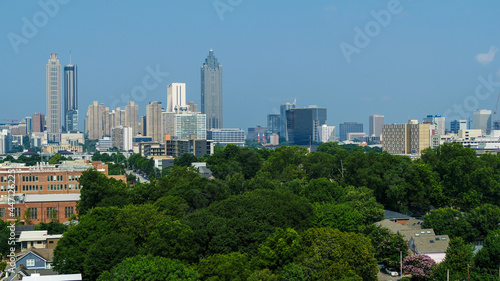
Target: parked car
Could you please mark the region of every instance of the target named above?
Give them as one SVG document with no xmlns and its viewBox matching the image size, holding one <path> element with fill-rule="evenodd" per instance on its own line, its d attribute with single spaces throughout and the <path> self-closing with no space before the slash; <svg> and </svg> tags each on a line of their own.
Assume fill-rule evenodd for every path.
<svg viewBox="0 0 500 281">
<path fill-rule="evenodd" d="M 385 267 L 387 268 L 384 268 L 385 273 L 386 273 L 392 276 L 399 276 L 399 272 L 394 268 L 390 267 Z"/>
</svg>

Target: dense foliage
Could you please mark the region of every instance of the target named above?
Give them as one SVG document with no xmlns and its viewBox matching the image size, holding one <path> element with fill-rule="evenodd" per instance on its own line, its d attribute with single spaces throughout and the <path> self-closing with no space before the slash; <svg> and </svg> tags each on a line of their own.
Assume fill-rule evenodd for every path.
<svg viewBox="0 0 500 281">
<path fill-rule="evenodd" d="M 425 227 L 433 227 L 438 235 L 447 234 L 453 239 L 443 265 L 433 266 L 423 257 L 405 257 L 406 269 L 422 280 L 439 276 L 447 269 L 462 270 L 460 258 L 471 259 L 469 243 L 480 237 L 486 237 L 485 246 L 473 259 L 477 264 L 470 271 L 484 280 L 494 279 L 490 264 L 498 259 L 495 229 L 500 227 L 500 157 L 486 154 L 477 158 L 473 150 L 454 144 L 446 144 L 434 150 L 429 149 L 417 160 L 356 146 L 341 146 L 335 143 L 319 145 L 317 152 L 309 153 L 306 148 L 283 146 L 270 150 L 263 148 L 243 148 L 232 145 L 216 148 L 214 155 L 201 158 L 184 155 L 175 161 L 174 166 L 161 172 L 154 168 L 153 161 L 135 154 L 120 163 L 151 176 L 151 182 L 130 185 L 107 178 L 95 170 L 86 171 L 79 180 L 83 186 L 78 207 L 79 224 L 68 229 L 55 250 L 54 266 L 61 273 L 83 273 L 85 280 L 118 280 L 125 274 L 136 276 L 147 273 L 145 269 L 130 266 L 133 261 L 154 269 L 159 263 L 170 269 L 165 274 L 151 273 L 151 280 L 190 280 L 199 278 L 203 280 L 376 280 L 377 261 L 398 267 L 399 252 L 405 252 L 409 245 L 400 237 L 372 224 L 385 218 L 383 209 L 425 215 Z M 204 160 L 213 173 L 214 179 L 204 178 L 190 163 Z M 168 277 L 173 272 L 184 277 Z M 415 268 L 425 268 L 421 275 Z M 144 256 L 150 254 L 151 263 Z"/>
</svg>

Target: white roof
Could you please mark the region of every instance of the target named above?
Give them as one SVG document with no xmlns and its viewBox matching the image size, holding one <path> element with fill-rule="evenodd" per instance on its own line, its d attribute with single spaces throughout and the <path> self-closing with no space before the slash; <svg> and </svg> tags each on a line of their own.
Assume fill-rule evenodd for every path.
<svg viewBox="0 0 500 281">
<path fill-rule="evenodd" d="M 19 242 L 30 241 L 45 241 L 47 238 L 47 230 L 43 230 L 39 231 L 22 231 L 18 240 Z"/>
<path fill-rule="evenodd" d="M 67 202 L 76 201 L 80 200 L 80 193 L 64 193 L 62 194 L 27 194 L 26 193 L 24 202 L 28 203 L 31 202 Z"/>
<path fill-rule="evenodd" d="M 26 276 L 21 280 L 36 281 L 46 281 L 44 280 L 51 281 L 81 281 L 82 279 L 82 275 L 80 274 L 72 274 L 52 275 L 37 276 L 33 274 L 30 276 Z"/>
</svg>

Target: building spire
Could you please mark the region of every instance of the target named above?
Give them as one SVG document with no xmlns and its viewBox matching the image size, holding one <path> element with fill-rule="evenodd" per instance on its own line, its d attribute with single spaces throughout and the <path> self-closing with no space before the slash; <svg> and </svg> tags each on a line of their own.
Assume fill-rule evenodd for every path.
<svg viewBox="0 0 500 281">
<path fill-rule="evenodd" d="M 71 66 L 71 49 L 70 52 L 70 63 L 69 63 Z"/>
</svg>

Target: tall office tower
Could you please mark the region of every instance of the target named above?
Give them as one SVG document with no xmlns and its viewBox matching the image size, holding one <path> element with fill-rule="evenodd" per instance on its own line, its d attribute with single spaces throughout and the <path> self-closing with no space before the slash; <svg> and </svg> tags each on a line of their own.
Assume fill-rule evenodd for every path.
<svg viewBox="0 0 500 281">
<path fill-rule="evenodd" d="M 162 106 L 161 102 L 154 101 L 149 103 L 146 107 L 146 120 L 147 128 L 146 126 L 147 136 L 151 137 L 154 142 L 163 142 L 162 131 Z"/>
<path fill-rule="evenodd" d="M 446 131 L 445 130 L 445 117 L 444 117 L 440 115 L 426 115 L 428 116 L 423 119 L 423 123 L 426 124 L 434 125 L 435 129 L 435 132 L 431 135 L 444 135 Z"/>
<path fill-rule="evenodd" d="M 167 86 L 167 107 L 166 112 L 175 112 L 177 107 L 186 107 L 186 84 L 184 83 L 172 83 Z"/>
<path fill-rule="evenodd" d="M 44 131 L 45 123 L 45 117 L 43 114 L 39 113 L 34 113 L 32 116 L 32 132 L 42 132 Z"/>
<path fill-rule="evenodd" d="M 322 124 L 324 125 L 318 127 L 318 130 L 320 138 L 319 142 L 324 142 L 322 143 L 330 142 L 334 142 L 335 140 L 335 126 L 329 126 L 325 124 Z"/>
<path fill-rule="evenodd" d="M 147 120 L 146 116 L 141 116 L 140 121 L 138 125 L 138 134 L 140 134 L 142 136 L 147 136 Z"/>
<path fill-rule="evenodd" d="M 187 103 L 186 101 L 186 105 L 190 108 L 188 109 L 192 112 L 198 112 L 198 106 L 196 103 L 195 105 L 193 101 L 189 101 Z"/>
<path fill-rule="evenodd" d="M 0 154 L 7 154 L 12 148 L 12 136 L 9 130 L 5 129 L 4 129 L 0 131 Z"/>
<path fill-rule="evenodd" d="M 222 106 L 223 108 L 222 91 L 222 65 L 219 64 L 217 59 L 213 54 L 213 50 L 210 48 L 209 54 L 201 68 L 201 113 L 206 114 L 207 126 L 206 125 L 207 130 L 223 128 L 223 113 Z"/>
<path fill-rule="evenodd" d="M 169 134 L 167 135 L 175 136 L 176 134 L 175 130 L 176 128 L 176 115 L 178 114 L 171 112 L 162 112 L 162 128 L 163 135 Z M 206 128 L 206 123 L 205 126 Z"/>
<path fill-rule="evenodd" d="M 193 136 L 197 139 L 206 139 L 206 115 L 199 113 L 186 113 L 182 114 L 175 114 L 175 135 L 176 139 L 191 139 L 191 136 Z"/>
<path fill-rule="evenodd" d="M 484 110 L 478 110 L 474 111 L 473 116 L 474 129 L 478 129 L 485 130 L 488 134 L 490 129 L 491 131 L 491 119 L 492 111 L 490 110 L 486 110 L 482 109 Z"/>
<path fill-rule="evenodd" d="M 450 122 L 450 131 L 451 131 L 456 134 L 458 134 L 458 131 L 461 130 L 466 130 L 470 129 L 470 124 L 469 120 L 454 120 Z"/>
<path fill-rule="evenodd" d="M 78 105 L 77 82 L 77 66 L 71 64 L 64 67 L 64 95 L 65 99 L 64 102 L 64 110 L 65 130 L 68 132 L 78 131 Z"/>
<path fill-rule="evenodd" d="M 62 131 L 62 87 L 61 66 L 56 53 L 51 53 L 46 68 L 46 98 L 47 106 L 46 104 L 47 113 L 46 111 L 47 121 L 48 141 L 53 142 L 59 142 Z"/>
<path fill-rule="evenodd" d="M 128 127 L 132 128 L 132 132 L 133 136 L 136 136 L 139 132 L 139 128 L 138 121 L 139 117 L 138 113 L 139 111 L 138 106 L 137 104 L 136 106 L 134 101 L 130 101 L 125 107 L 125 120 L 124 127 Z"/>
<path fill-rule="evenodd" d="M 363 124 L 354 122 L 345 122 L 340 124 L 339 129 L 340 133 L 339 134 L 340 141 L 344 141 L 348 139 L 348 133 L 359 133 L 363 132 Z"/>
<path fill-rule="evenodd" d="M 270 136 L 275 133 L 276 134 L 280 134 L 281 130 L 281 119 L 280 114 L 268 114 L 267 117 L 267 135 Z"/>
<path fill-rule="evenodd" d="M 369 136 L 372 137 L 376 137 L 380 138 L 380 137 L 382 134 L 382 130 L 384 123 L 384 115 L 379 115 L 376 114 L 369 116 Z"/>
<path fill-rule="evenodd" d="M 399 124 L 383 125 L 383 138 L 382 142 L 383 150 L 391 154 L 419 154 L 426 148 L 430 147 L 430 124 L 418 124 L 418 120 L 409 120 L 407 124 Z"/>
<path fill-rule="evenodd" d="M 287 133 L 290 145 L 308 145 L 314 142 L 320 142 L 320 136 L 318 131 L 318 127 L 326 124 L 327 114 L 327 108 L 319 108 L 315 106 L 310 106 L 307 108 L 299 108 L 291 109 L 286 111 L 287 125 Z"/>
<path fill-rule="evenodd" d="M 294 103 L 286 103 L 280 106 L 280 123 L 281 121 L 280 130 L 280 137 L 285 137 L 285 138 L 288 142 L 287 129 L 287 122 L 286 111 L 292 109 L 293 109 L 296 107 L 296 103 L 294 100 Z"/>
<path fill-rule="evenodd" d="M 33 128 L 32 125 L 32 117 L 27 117 L 29 116 L 25 117 L 23 121 L 26 123 L 27 130 L 27 134 L 31 134 Z"/>
<path fill-rule="evenodd" d="M 90 140 L 94 140 L 101 139 L 105 136 L 106 118 L 106 113 L 109 117 L 109 108 L 105 107 L 102 103 L 100 105 L 97 101 L 93 101 L 93 103 L 88 107 L 87 114 L 85 117 L 85 133 Z"/>
</svg>

